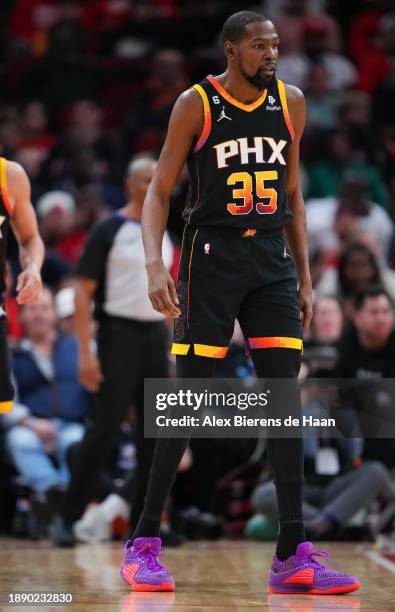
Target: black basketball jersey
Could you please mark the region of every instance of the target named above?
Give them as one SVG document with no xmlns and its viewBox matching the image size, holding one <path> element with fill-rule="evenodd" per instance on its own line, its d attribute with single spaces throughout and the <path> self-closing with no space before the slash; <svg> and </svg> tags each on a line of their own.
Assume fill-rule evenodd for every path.
<svg viewBox="0 0 395 612">
<path fill-rule="evenodd" d="M 188 164 L 190 175 L 190 187 L 186 206 L 183 215 L 186 222 L 198 226 L 222 226 L 239 228 L 274 229 L 283 227 L 293 217 L 288 207 L 285 187 L 288 149 L 294 136 L 294 131 L 289 117 L 284 84 L 279 80 L 274 79 L 270 87 L 252 104 L 243 104 L 232 97 L 211 74 L 199 84 L 194 86 L 201 96 L 204 110 L 204 129 L 188 157 Z"/>
<path fill-rule="evenodd" d="M 6 288 L 6 244 L 10 218 L 12 215 L 12 206 L 8 198 L 7 185 L 6 162 L 5 158 L 0 157 L 0 317 L 4 300 L 4 295 Z"/>
</svg>

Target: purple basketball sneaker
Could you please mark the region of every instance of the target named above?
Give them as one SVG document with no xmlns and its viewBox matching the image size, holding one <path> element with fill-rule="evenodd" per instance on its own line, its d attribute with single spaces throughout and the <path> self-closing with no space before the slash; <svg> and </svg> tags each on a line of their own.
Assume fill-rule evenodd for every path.
<svg viewBox="0 0 395 612">
<path fill-rule="evenodd" d="M 169 572 L 158 560 L 158 556 L 161 552 L 161 541 L 159 537 L 146 538 L 140 537 L 126 542 L 124 549 L 124 559 L 120 571 L 121 578 L 130 587 L 132 591 L 175 591 L 175 581 Z"/>
<path fill-rule="evenodd" d="M 361 586 L 359 580 L 354 576 L 336 571 L 320 563 L 312 558 L 315 556 L 330 559 L 330 554 L 320 550 L 315 550 L 311 542 L 303 542 L 297 546 L 296 554 L 289 557 L 283 562 L 274 556 L 269 575 L 269 589 L 272 593 L 293 594 L 339 594 L 353 592 Z"/>
</svg>

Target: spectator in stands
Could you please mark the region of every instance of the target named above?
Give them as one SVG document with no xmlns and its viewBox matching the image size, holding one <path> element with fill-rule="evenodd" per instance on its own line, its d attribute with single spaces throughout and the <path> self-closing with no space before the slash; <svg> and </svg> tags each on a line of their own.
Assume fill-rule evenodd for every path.
<svg viewBox="0 0 395 612">
<path fill-rule="evenodd" d="M 48 115 L 44 104 L 39 100 L 31 100 L 25 104 L 21 110 L 20 120 L 21 126 L 21 139 L 20 146 L 32 147 L 46 152 L 54 145 L 54 135 L 48 130 Z"/>
<path fill-rule="evenodd" d="M 103 86 L 103 69 L 96 63 L 90 61 L 87 34 L 79 22 L 77 16 L 68 16 L 50 27 L 45 33 L 47 53 L 34 62 L 29 62 L 20 69 L 17 81 L 13 83 L 15 87 L 16 94 L 22 98 L 26 91 L 35 92 L 35 96 L 45 103 L 55 116 L 59 116 L 62 111 L 77 98 L 94 96 L 98 94 Z M 76 2 L 72 3 L 77 6 Z"/>
<path fill-rule="evenodd" d="M 151 70 L 139 93 L 133 96 L 131 108 L 127 121 L 126 129 L 129 139 L 134 140 L 135 151 L 148 150 L 154 150 L 159 147 L 163 137 L 163 133 L 166 128 L 171 109 L 176 99 L 190 84 L 188 76 L 186 72 L 184 58 L 178 51 L 170 49 L 162 49 L 154 57 Z"/>
<path fill-rule="evenodd" d="M 335 20 L 329 15 L 324 12 L 320 6 L 317 10 L 317 3 L 312 0 L 270 0 L 264 3 L 264 12 L 274 20 L 281 42 L 281 47 L 282 53 L 291 53 L 300 52 L 303 46 L 304 28 L 306 21 L 313 20 L 328 32 L 327 46 L 332 51 L 337 52 L 340 47 L 340 33 L 339 28 Z"/>
<path fill-rule="evenodd" d="M 83 421 L 88 410 L 90 402 L 89 395 L 78 381 L 77 366 L 77 342 L 73 335 L 59 335 L 56 330 L 57 323 L 52 294 L 45 288 L 37 304 L 24 305 L 21 310 L 21 318 L 24 334 L 19 344 L 12 349 L 12 367 L 19 399 L 21 404 L 15 414 L 11 413 L 6 434 L 7 446 L 15 465 L 35 494 L 45 495 L 49 504 L 65 489 L 69 480 L 69 472 L 67 464 L 67 449 L 82 438 L 84 430 Z"/>
<path fill-rule="evenodd" d="M 336 96 L 330 91 L 328 81 L 328 72 L 323 64 L 316 62 L 310 68 L 308 82 L 308 86 L 306 92 L 306 101 L 308 112 L 306 127 L 308 131 L 320 129 L 334 129 L 336 122 Z"/>
<path fill-rule="evenodd" d="M 89 231 L 92 226 L 106 215 L 108 211 L 103 198 L 103 194 L 100 188 L 96 184 L 92 184 L 79 188 L 77 196 L 77 205 L 73 219 L 71 231 L 62 237 L 57 246 L 57 250 L 68 262 L 74 266 L 81 257 L 83 248 Z"/>
<path fill-rule="evenodd" d="M 74 199 L 69 193 L 60 191 L 52 191 L 45 194 L 37 201 L 36 210 L 40 225 L 40 233 L 48 246 L 56 247 L 61 238 L 69 233 L 73 225 L 73 220 L 76 209 Z"/>
<path fill-rule="evenodd" d="M 13 37 L 21 44 L 23 43 L 29 46 L 34 55 L 40 56 L 46 53 L 47 49 L 47 33 L 50 28 L 62 19 L 78 17 L 79 13 L 78 3 L 72 0 L 20 0 L 16 2 L 11 15 L 10 26 Z"/>
<path fill-rule="evenodd" d="M 376 497 L 383 494 L 395 500 L 395 490 L 389 470 L 379 461 L 368 461 L 360 465 L 358 454 L 360 439 L 333 440 L 329 445 L 327 438 L 322 448 L 320 438 L 306 437 L 304 441 L 305 459 L 305 479 L 303 513 L 308 537 L 325 539 L 328 535 L 341 532 L 346 526 L 349 520 L 362 508 L 367 508 L 370 502 Z M 270 481 L 258 486 L 253 493 L 251 500 L 254 511 L 263 515 L 275 524 L 277 520 L 278 512 L 274 482 Z"/>
<path fill-rule="evenodd" d="M 347 134 L 353 153 L 354 158 L 373 160 L 371 159 L 375 159 L 376 134 L 372 131 L 371 118 L 371 97 L 369 94 L 355 90 L 351 90 L 339 93 L 337 108 L 337 112 L 336 121 L 339 131 Z"/>
<path fill-rule="evenodd" d="M 354 66 L 350 60 L 338 50 L 334 51 L 330 49 L 331 39 L 330 41 L 331 32 L 328 23 L 318 22 L 312 16 L 304 24 L 303 30 L 304 42 L 304 53 L 309 58 L 310 62 L 321 61 L 326 69 L 328 76 L 328 88 L 334 92 L 341 91 L 350 87 L 356 82 L 357 74 Z"/>
<path fill-rule="evenodd" d="M 314 306 L 314 314 L 312 324 L 312 328 L 311 339 L 317 343 L 322 344 L 336 344 L 342 334 L 343 320 L 343 315 L 341 305 L 338 299 L 330 294 L 318 297 L 315 301 Z"/>
<path fill-rule="evenodd" d="M 310 332 L 304 341 L 304 350 L 302 360 L 302 366 L 300 376 L 300 380 L 304 380 L 307 376 L 316 378 L 333 377 L 338 358 L 338 345 L 342 332 L 344 321 L 344 317 L 340 301 L 334 296 L 329 294 L 316 297 L 314 304 L 314 314 Z"/>
<path fill-rule="evenodd" d="M 365 91 L 370 92 L 374 91 L 377 87 L 387 79 L 394 75 L 395 43 L 395 13 L 389 13 L 382 16 L 378 23 L 377 40 L 380 42 L 368 53 L 364 52 L 358 61 L 359 65 L 359 88 Z"/>
<path fill-rule="evenodd" d="M 308 200 L 306 204 L 306 212 L 310 249 L 312 253 L 322 251 L 327 265 L 336 265 L 340 253 L 357 229 L 368 228 L 380 237 L 381 255 L 384 259 L 387 259 L 389 248 L 394 232 L 393 222 L 386 211 L 380 206 L 371 202 L 368 184 L 365 178 L 358 174 L 348 173 L 343 178 L 338 197 L 330 197 Z"/>
<path fill-rule="evenodd" d="M 357 228 L 350 237 L 350 244 L 360 244 L 366 246 L 376 258 L 380 271 L 384 286 L 388 288 L 390 294 L 392 295 L 395 285 L 395 270 L 389 264 L 388 260 L 385 260 L 383 256 L 380 240 L 380 236 L 367 228 Z"/>
<path fill-rule="evenodd" d="M 355 294 L 373 284 L 378 284 L 387 290 L 393 300 L 395 297 L 395 290 L 394 275 L 391 271 L 387 274 L 381 271 L 377 260 L 371 250 L 363 244 L 352 243 L 345 249 L 340 258 L 338 270 L 330 268 L 325 272 L 315 288 L 318 293 L 324 295 L 329 292 L 337 296 L 342 302 L 346 315 L 350 315 L 353 305 L 353 301 Z"/>
<path fill-rule="evenodd" d="M 354 158 L 349 136 L 344 132 L 334 130 L 328 132 L 324 137 L 323 151 L 317 162 L 313 163 L 309 169 L 309 189 L 306 198 L 317 198 L 334 197 L 339 193 L 343 179 L 351 172 L 364 178 L 368 185 L 371 195 L 372 201 L 380 205 L 384 208 L 388 208 L 388 193 L 385 185 L 376 168 L 362 159 Z"/>
<path fill-rule="evenodd" d="M 15 107 L 2 107 L 1 110 L 0 135 L 0 141 L 2 149 L 2 155 L 12 159 L 19 146 L 20 140 L 20 127 L 17 120 Z"/>
<path fill-rule="evenodd" d="M 308 78 L 311 66 L 315 62 L 320 61 L 326 69 L 328 76 L 328 87 L 333 92 L 340 91 L 355 84 L 357 76 L 355 68 L 348 58 L 337 51 L 331 51 L 331 30 L 327 23 L 317 20 L 314 16 L 304 20 L 302 25 L 303 47 L 300 51 L 287 54 L 282 53 L 278 63 L 277 71 L 281 78 L 290 83 L 304 88 L 308 86 Z"/>
<path fill-rule="evenodd" d="M 350 53 L 357 65 L 364 60 L 365 56 L 374 54 L 379 46 L 380 42 L 378 35 L 381 20 L 384 15 L 393 10 L 393 0 L 374 0 L 363 6 L 361 10 L 355 15 L 350 27 L 349 36 L 349 47 Z"/>
<path fill-rule="evenodd" d="M 367 459 L 378 460 L 384 463 L 392 470 L 395 466 L 395 448 L 393 440 L 394 430 L 394 400 L 395 392 L 393 381 L 395 374 L 395 337 L 393 305 L 387 292 L 380 287 L 372 286 L 361 291 L 354 297 L 354 309 L 352 317 L 352 326 L 346 329 L 341 341 L 339 351 L 339 359 L 335 375 L 340 379 L 351 379 L 353 383 L 340 394 L 341 407 L 355 417 L 349 422 L 352 431 L 360 431 L 365 437 L 365 441 L 363 454 Z"/>
<path fill-rule="evenodd" d="M 75 309 L 75 288 L 72 286 L 64 286 L 59 290 L 55 296 L 54 301 L 55 308 L 58 321 L 58 328 L 61 334 L 74 334 L 74 321 L 73 317 Z"/>
<path fill-rule="evenodd" d="M 39 229 L 47 248 L 42 272 L 43 282 L 51 287 L 56 287 L 62 278 L 71 273 L 71 267 L 69 263 L 57 250 L 60 241 L 70 233 L 73 227 L 75 210 L 75 205 L 74 198 L 68 193 L 64 191 L 50 191 L 39 198 L 36 205 L 36 209 L 39 225 Z"/>
</svg>

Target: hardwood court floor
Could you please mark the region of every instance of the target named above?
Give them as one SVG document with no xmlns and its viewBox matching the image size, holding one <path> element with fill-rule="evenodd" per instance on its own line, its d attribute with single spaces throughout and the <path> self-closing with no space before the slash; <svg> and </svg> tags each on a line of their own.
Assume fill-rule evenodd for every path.
<svg viewBox="0 0 395 612">
<path fill-rule="evenodd" d="M 293 596 L 271 595 L 266 589 L 266 575 L 273 549 L 272 544 L 248 542 L 189 543 L 178 549 L 168 549 L 164 559 L 173 572 L 177 582 L 177 593 L 130 593 L 120 581 L 118 571 L 121 558 L 121 545 L 115 543 L 99 545 L 81 545 L 73 549 L 56 549 L 47 544 L 0 539 L 0 610 L 74 610 L 136 612 L 179 612 L 207 610 L 213 612 L 266 610 L 273 612 L 351 611 L 358 610 L 381 612 L 395 611 L 395 564 L 385 560 L 380 564 L 381 558 L 370 544 L 340 544 L 318 545 L 334 554 L 336 568 L 355 573 L 361 580 L 362 588 L 354 594 L 343 596 Z M 45 606 L 7 607 L 8 592 L 44 592 L 72 593 L 74 603 L 61 606 Z"/>
</svg>

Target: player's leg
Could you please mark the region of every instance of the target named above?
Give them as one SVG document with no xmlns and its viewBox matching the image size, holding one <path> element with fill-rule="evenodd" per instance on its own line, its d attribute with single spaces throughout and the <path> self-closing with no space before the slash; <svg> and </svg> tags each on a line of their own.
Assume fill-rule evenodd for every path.
<svg viewBox="0 0 395 612">
<path fill-rule="evenodd" d="M 292 438 L 268 437 L 267 442 L 267 456 L 273 474 L 277 495 L 279 514 L 279 531 L 276 552 L 277 557 L 282 561 L 294 553 L 298 544 L 305 541 L 303 518 L 303 440 L 301 436 Z M 287 405 L 285 411 L 295 418 L 301 419 L 301 411 L 300 394 L 297 382 L 297 376 L 300 366 L 300 350 L 281 348 L 270 348 L 272 349 L 253 350 L 251 354 L 257 376 L 266 379 L 266 385 L 271 391 L 271 402 L 276 402 L 276 379 L 285 379 L 282 384 L 282 395 L 286 396 Z M 271 416 L 283 414 L 282 405 L 271 407 Z M 284 384 L 287 388 L 285 394 Z"/>
<path fill-rule="evenodd" d="M 314 555 L 328 556 L 320 551 L 315 551 L 311 542 L 305 542 L 303 519 L 303 440 L 301 435 L 293 438 L 269 437 L 267 441 L 267 451 L 269 463 L 274 476 L 279 513 L 279 530 L 277 546 L 269 577 L 269 587 L 272 592 L 283 593 L 291 593 L 330 594 L 351 592 L 359 588 L 360 583 L 354 576 L 338 572 L 321 564 L 314 559 Z M 281 384 L 282 390 L 278 397 L 286 397 L 287 407 L 276 405 L 275 399 L 273 409 L 280 408 L 279 413 L 283 416 L 287 413 L 297 418 L 301 417 L 300 395 L 295 375 L 298 370 L 299 354 L 295 349 L 274 349 L 252 350 L 252 358 L 259 378 L 265 377 L 267 388 L 276 387 L 275 378 L 282 378 Z"/>
<path fill-rule="evenodd" d="M 241 265 L 237 248 L 229 248 L 229 233 L 223 235 L 215 229 L 188 227 L 185 232 L 177 288 L 181 316 L 175 320 L 172 352 L 177 356 L 177 379 L 213 378 L 216 358 L 224 357 L 234 328 L 234 322 L 245 283 L 245 270 Z M 124 562 L 121 568 L 121 577 L 134 590 L 159 590 L 174 589 L 174 581 L 165 568 L 156 560 L 161 543 L 159 537 L 160 518 L 180 462 L 189 442 L 189 435 L 182 439 L 159 437 L 157 441 L 143 511 L 131 541 L 126 543 Z"/>
<path fill-rule="evenodd" d="M 128 488 L 127 486 L 124 487 L 125 499 L 131 504 L 130 525 L 130 534 L 134 531 L 138 521 L 142 513 L 144 505 L 144 501 L 155 449 L 155 438 L 144 438 L 144 386 L 142 382 L 133 401 L 137 412 L 137 424 L 135 432 L 136 462 L 136 470 L 133 476 L 133 486 Z"/>
<path fill-rule="evenodd" d="M 189 442 L 190 437 L 180 438 L 166 438 L 158 437 L 156 444 L 143 512 L 132 537 L 159 536 L 160 519 L 169 493 L 177 472 L 180 462 Z M 215 360 L 208 358 L 191 355 L 177 357 L 177 378 L 212 378 L 215 370 Z"/>
<path fill-rule="evenodd" d="M 132 511 L 130 519 L 130 529 L 133 534 L 139 519 L 143 511 L 147 487 L 155 449 L 155 439 L 144 437 L 144 380 L 142 379 L 134 399 L 137 413 L 137 424 L 135 437 L 137 466 L 135 484 L 135 495 L 133 500 L 128 500 L 132 502 Z M 168 347 L 169 333 L 167 325 L 161 324 L 150 329 L 146 336 L 146 353 L 143 376 L 145 378 L 152 378 L 167 379 L 169 374 L 168 369 Z"/>
<path fill-rule="evenodd" d="M 174 580 L 169 572 L 157 559 L 161 545 L 159 534 L 161 517 L 181 460 L 189 442 L 190 437 L 178 438 L 158 437 L 156 443 L 143 511 L 135 529 L 132 539 L 126 543 L 124 561 L 121 568 L 121 576 L 125 583 L 136 591 L 142 591 L 175 590 Z M 212 378 L 215 370 L 215 359 L 191 355 L 177 356 L 177 378 Z"/>
<path fill-rule="evenodd" d="M 251 252 L 251 264 L 255 270 L 254 284 L 241 305 L 238 317 L 244 334 L 247 339 L 258 378 L 266 378 L 265 385 L 276 390 L 269 401 L 270 410 L 278 411 L 281 416 L 290 415 L 301 419 L 301 401 L 297 378 L 300 366 L 303 334 L 297 296 L 297 282 L 295 266 L 286 249 L 285 237 L 282 233 L 262 235 L 258 234 L 249 241 Z M 276 555 L 274 556 L 269 578 L 269 587 L 273 592 L 322 594 L 351 592 L 359 588 L 359 582 L 355 577 L 337 572 L 318 563 L 313 557 L 321 552 L 315 551 L 311 542 L 305 542 L 302 505 L 303 501 L 303 442 L 301 432 L 293 431 L 294 437 L 286 438 L 269 436 L 267 449 L 268 457 L 275 481 L 279 512 L 279 534 Z"/>
</svg>

